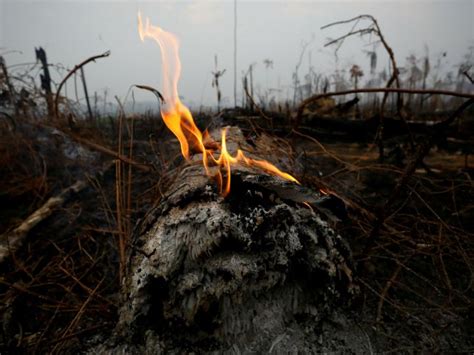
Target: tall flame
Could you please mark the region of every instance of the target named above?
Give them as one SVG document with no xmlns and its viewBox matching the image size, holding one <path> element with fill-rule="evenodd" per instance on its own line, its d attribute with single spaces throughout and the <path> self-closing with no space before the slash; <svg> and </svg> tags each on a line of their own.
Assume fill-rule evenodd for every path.
<svg viewBox="0 0 474 355">
<path fill-rule="evenodd" d="M 156 41 L 160 48 L 161 52 L 163 71 L 163 95 L 166 101 L 161 107 L 161 115 L 166 125 L 178 139 L 180 144 L 182 154 L 188 161 L 190 157 L 190 148 L 198 152 L 202 153 L 203 165 L 208 176 L 212 176 L 209 166 L 218 166 L 217 177 L 221 193 L 225 196 L 229 194 L 231 187 L 231 165 L 243 164 L 250 167 L 257 167 L 271 174 L 279 176 L 287 180 L 299 183 L 293 176 L 282 171 L 267 161 L 249 158 L 239 149 L 235 157 L 228 152 L 226 141 L 226 129 L 222 129 L 220 154 L 217 159 L 214 155 L 214 150 L 206 148 L 204 142 L 207 136 L 200 131 L 196 125 L 189 109 L 180 102 L 177 88 L 181 70 L 181 62 L 179 56 L 179 41 L 175 35 L 151 24 L 147 18 L 144 25 L 139 11 L 138 16 L 138 29 L 141 41 L 148 37 Z M 225 171 L 226 180 L 224 185 L 221 168 Z"/>
</svg>

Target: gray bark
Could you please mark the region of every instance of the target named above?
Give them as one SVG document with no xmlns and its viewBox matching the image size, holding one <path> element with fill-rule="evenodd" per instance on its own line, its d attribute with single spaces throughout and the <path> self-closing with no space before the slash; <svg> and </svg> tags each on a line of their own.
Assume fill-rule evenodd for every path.
<svg viewBox="0 0 474 355">
<path fill-rule="evenodd" d="M 218 194 L 213 182 L 203 174 L 203 168 L 196 164 L 184 169 L 159 204 L 147 214 L 135 230 L 128 271 L 123 287 L 123 305 L 120 311 L 120 319 L 115 338 L 97 348 L 93 352 L 109 351 L 129 353 L 246 352 L 318 351 L 316 328 L 322 320 L 334 317 L 334 311 L 351 299 L 353 290 L 350 251 L 343 239 L 329 227 L 317 210 L 320 195 L 276 177 L 242 168 L 233 171 L 231 194 L 225 199 Z M 307 208 L 302 201 L 309 201 L 314 209 Z"/>
</svg>

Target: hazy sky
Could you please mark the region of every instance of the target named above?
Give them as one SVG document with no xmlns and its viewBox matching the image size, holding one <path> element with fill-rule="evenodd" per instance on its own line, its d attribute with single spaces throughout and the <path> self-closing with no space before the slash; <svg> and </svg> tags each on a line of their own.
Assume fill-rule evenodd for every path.
<svg viewBox="0 0 474 355">
<path fill-rule="evenodd" d="M 41 46 L 46 49 L 49 61 L 70 68 L 90 56 L 111 49 L 111 56 L 88 65 L 85 69 L 90 91 L 102 94 L 106 87 L 110 95 L 124 97 L 132 84 L 147 84 L 160 88 L 161 68 L 159 48 L 153 41 L 140 42 L 137 30 L 137 12 L 140 8 L 143 17 L 149 17 L 152 23 L 178 35 L 181 45 L 182 72 L 179 90 L 186 104 L 215 103 L 215 93 L 211 85 L 214 55 L 218 55 L 219 69 L 228 69 L 221 79 L 223 96 L 229 104 L 233 102 L 233 1 L 105 1 L 46 1 L 0 0 L 0 50 L 9 65 L 35 61 L 34 46 Z M 242 73 L 252 63 L 256 63 L 255 80 L 260 88 L 281 86 L 285 98 L 303 41 L 311 41 L 301 69 L 302 74 L 308 71 L 309 59 L 317 72 L 332 73 L 335 68 L 333 50 L 323 47 L 328 37 L 336 37 L 350 30 L 350 25 L 321 31 L 320 27 L 328 23 L 366 13 L 374 15 L 378 20 L 387 40 L 394 50 L 400 65 L 405 64 L 406 57 L 411 54 L 423 56 L 427 45 L 433 63 L 440 52 L 447 51 L 443 70 L 453 70 L 474 42 L 474 0 L 424 1 L 295 1 L 249 1 L 237 0 L 238 30 L 238 84 Z M 340 51 L 339 67 L 346 70 L 353 64 L 359 64 L 368 72 L 369 59 L 362 51 L 374 49 L 369 38 L 362 39 L 357 37 L 346 42 Z M 380 45 L 377 71 L 387 66 L 387 59 Z M 269 58 L 274 61 L 273 69 L 266 70 L 262 60 Z M 136 92 L 136 99 L 150 99 L 149 94 Z M 5 53 L 9 50 L 18 50 L 22 53 Z M 60 81 L 59 77 L 55 72 L 54 81 Z"/>
</svg>

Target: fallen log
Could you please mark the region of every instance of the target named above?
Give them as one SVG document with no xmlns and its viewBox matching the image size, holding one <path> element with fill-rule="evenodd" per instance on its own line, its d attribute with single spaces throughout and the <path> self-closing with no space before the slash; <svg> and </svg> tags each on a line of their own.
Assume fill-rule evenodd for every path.
<svg viewBox="0 0 474 355">
<path fill-rule="evenodd" d="M 161 200 L 135 228 L 130 249 L 128 269 L 123 284 L 120 320 L 113 337 L 95 348 L 90 352 L 134 353 L 245 352 L 294 351 L 310 352 L 318 349 L 319 326 L 322 321 L 340 312 L 339 307 L 350 300 L 356 288 L 352 282 L 352 268 L 350 250 L 343 238 L 330 228 L 318 211 L 322 196 L 298 185 L 245 167 L 237 167 L 233 170 L 231 193 L 225 198 L 221 196 L 198 162 L 200 156 L 195 156 L 196 162 L 182 170 Z M 242 137 L 237 144 L 242 147 L 245 143 Z M 251 157 L 250 147 L 245 146 L 246 153 Z M 236 129 L 228 136 L 236 137 Z"/>
<path fill-rule="evenodd" d="M 363 120 L 346 117 L 337 117 L 323 116 L 316 114 L 309 114 L 302 117 L 298 131 L 304 132 L 315 136 L 321 140 L 333 141 L 334 140 L 346 142 L 373 142 L 376 135 L 380 120 L 377 115 L 371 117 Z M 417 135 L 425 135 L 430 133 L 433 126 L 442 120 L 434 121 L 408 121 L 404 122 L 399 119 L 384 117 L 385 133 L 384 137 L 387 140 L 399 139 L 410 134 Z M 445 136 L 457 138 L 472 132 L 472 128 L 469 127 L 467 122 L 460 122 L 459 124 L 446 127 Z M 452 114 L 452 112 L 444 112 L 447 114 Z"/>
</svg>

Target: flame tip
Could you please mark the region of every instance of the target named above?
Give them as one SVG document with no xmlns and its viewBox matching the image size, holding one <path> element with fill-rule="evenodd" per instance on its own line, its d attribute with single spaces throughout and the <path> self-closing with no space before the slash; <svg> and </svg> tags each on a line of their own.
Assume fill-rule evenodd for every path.
<svg viewBox="0 0 474 355">
<path fill-rule="evenodd" d="M 246 157 L 243 151 L 239 149 L 234 157 L 228 152 L 226 138 L 228 127 L 223 128 L 221 132 L 221 141 L 220 154 L 217 159 L 214 155 L 214 149 L 206 148 L 204 141 L 211 139 L 207 131 L 201 132 L 195 123 L 191 113 L 187 107 L 180 102 L 177 86 L 181 70 L 181 65 L 178 52 L 179 42 L 175 35 L 165 31 L 159 27 L 151 25 L 147 16 L 144 24 L 140 10 L 137 12 L 138 30 L 141 41 L 148 37 L 156 41 L 161 49 L 163 68 L 163 94 L 166 99 L 166 106 L 161 107 L 161 115 L 165 124 L 179 140 L 182 156 L 189 161 L 191 149 L 202 153 L 202 162 L 207 175 L 212 176 L 209 168 L 210 164 L 217 166 L 218 170 L 214 176 L 218 182 L 220 194 L 225 198 L 231 191 L 231 166 L 239 163 L 260 168 L 269 173 L 300 184 L 294 177 L 280 170 L 275 166 L 267 161 L 254 159 Z M 212 141 L 214 147 L 218 144 Z M 223 171 L 226 175 L 224 182 Z"/>
</svg>

